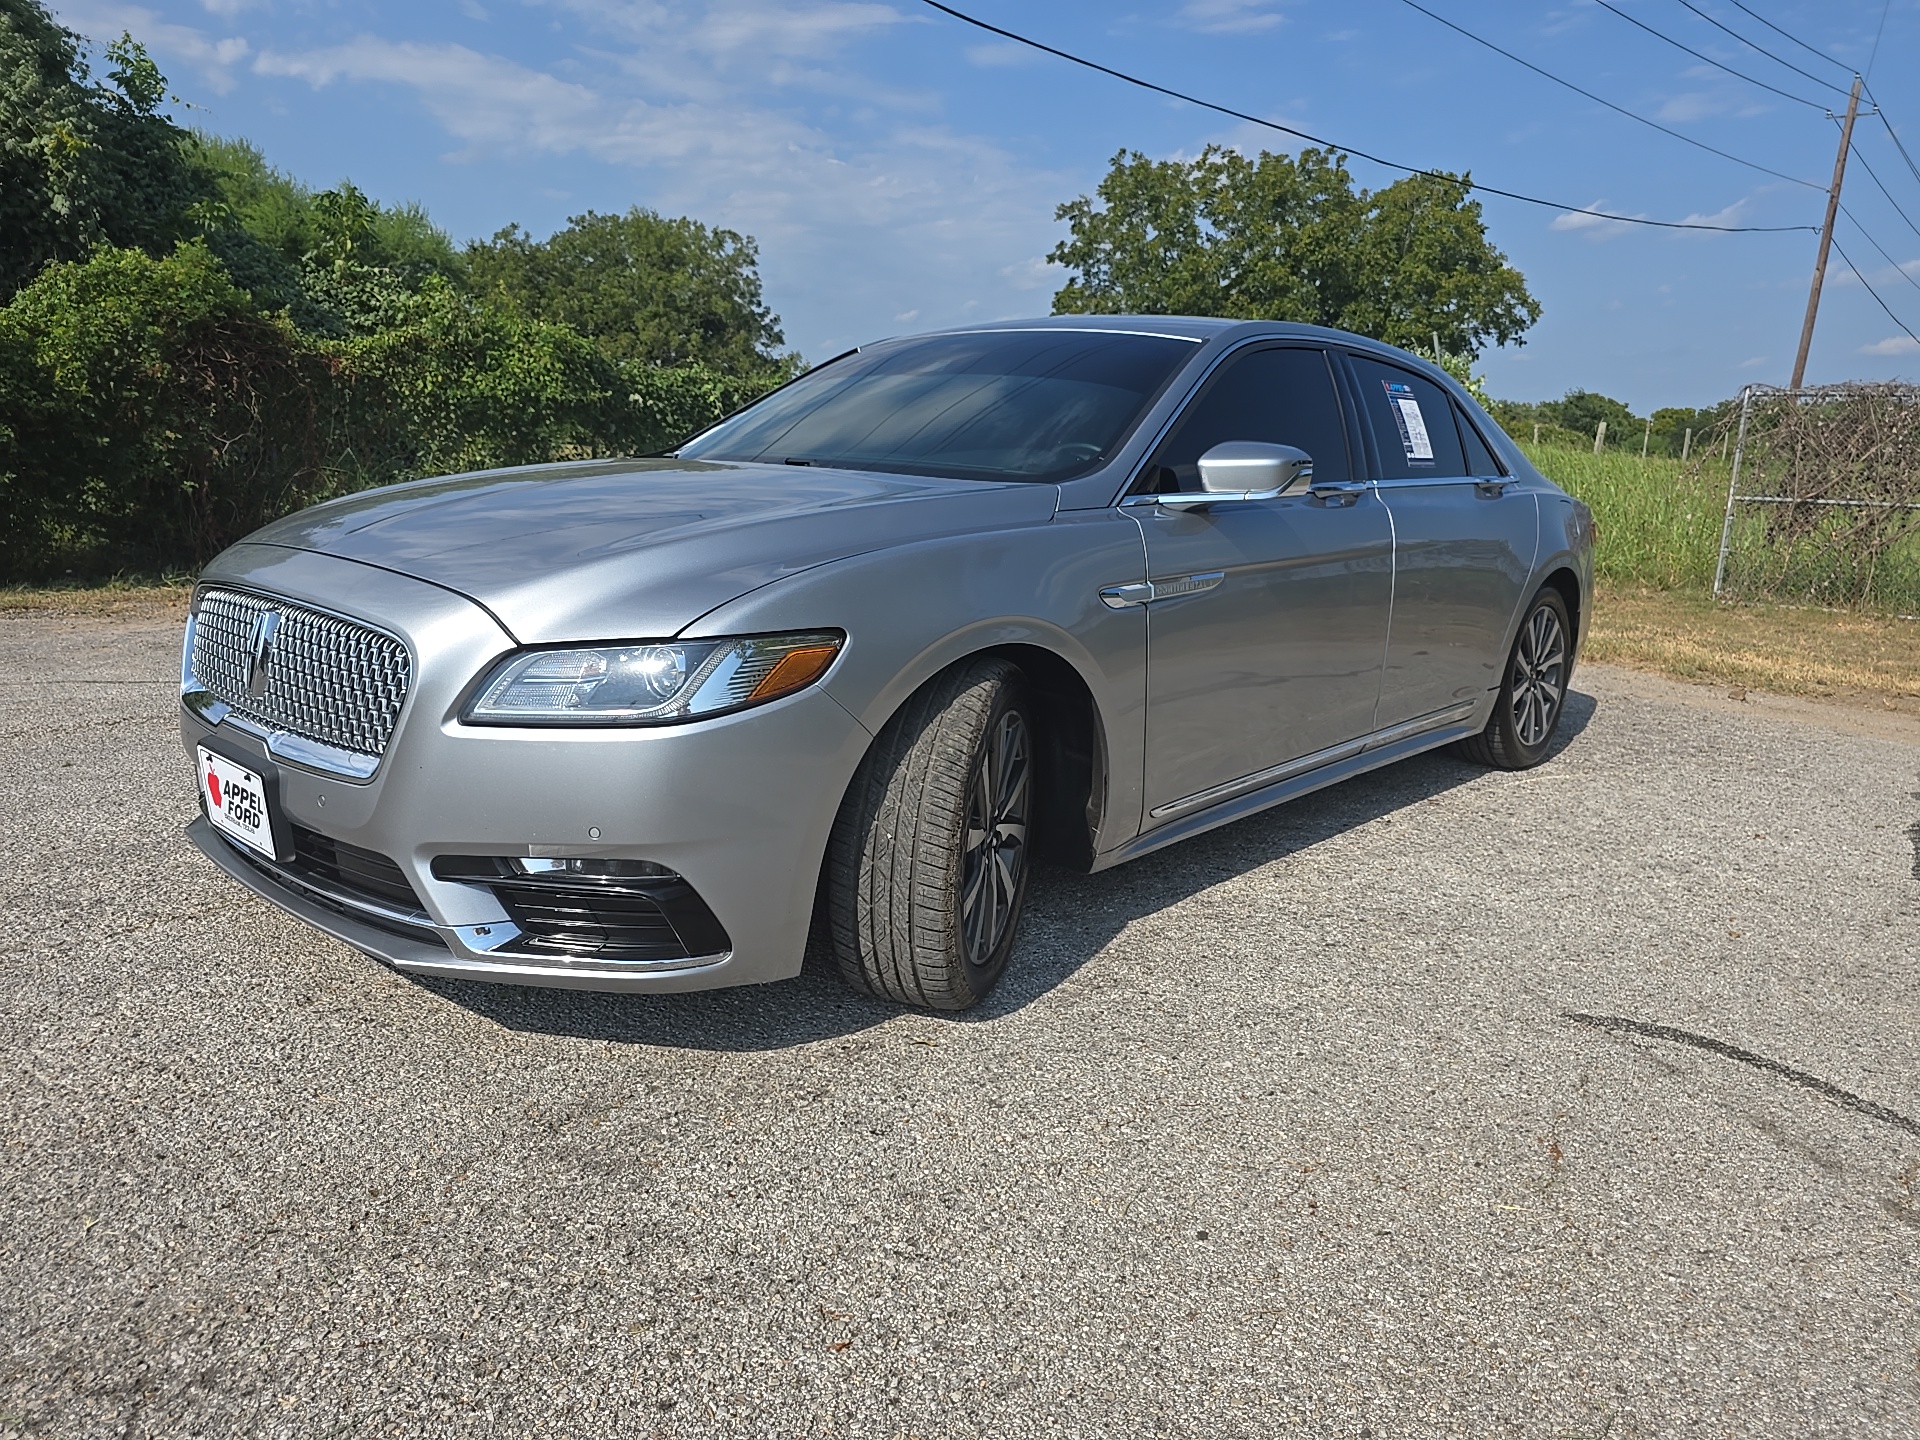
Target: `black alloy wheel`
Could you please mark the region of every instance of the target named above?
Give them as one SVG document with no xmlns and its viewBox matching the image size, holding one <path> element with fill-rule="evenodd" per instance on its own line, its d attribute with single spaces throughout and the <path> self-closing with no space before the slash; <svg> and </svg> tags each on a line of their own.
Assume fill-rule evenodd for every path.
<svg viewBox="0 0 1920 1440">
<path fill-rule="evenodd" d="M 968 793 L 959 896 L 962 932 L 969 965 L 985 968 L 1013 924 L 1025 885 L 1028 860 L 1027 837 L 1031 791 L 1031 756 L 1026 720 L 1018 709 L 1006 709 L 977 757 Z"/>
</svg>

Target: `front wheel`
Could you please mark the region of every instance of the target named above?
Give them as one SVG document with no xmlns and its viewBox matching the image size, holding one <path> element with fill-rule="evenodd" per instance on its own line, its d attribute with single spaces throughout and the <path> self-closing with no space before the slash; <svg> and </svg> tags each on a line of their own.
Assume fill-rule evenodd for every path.
<svg viewBox="0 0 1920 1440">
<path fill-rule="evenodd" d="M 1547 585 L 1535 596 L 1526 613 L 1512 649 L 1494 712 L 1482 733 L 1461 743 L 1463 751 L 1471 758 L 1497 768 L 1515 770 L 1530 768 L 1545 760 L 1562 715 L 1572 667 L 1572 630 L 1565 601 L 1556 588 Z"/>
<path fill-rule="evenodd" d="M 1005 969 L 1025 895 L 1030 855 L 1029 836 L 1034 798 L 1034 739 L 1023 676 L 1014 664 L 991 656 L 947 670 L 916 693 L 880 734 L 844 798 L 829 845 L 827 898 L 833 947 L 842 974 L 853 987 L 896 1001 L 942 1010 L 965 1010 L 983 999 Z"/>
</svg>

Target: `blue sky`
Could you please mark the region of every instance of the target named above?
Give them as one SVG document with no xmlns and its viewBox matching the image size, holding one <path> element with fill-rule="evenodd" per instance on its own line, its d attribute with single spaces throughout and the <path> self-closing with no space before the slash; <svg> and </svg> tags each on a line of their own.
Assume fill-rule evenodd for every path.
<svg viewBox="0 0 1920 1440">
<path fill-rule="evenodd" d="M 1045 313 L 1063 275 L 1043 258 L 1063 234 L 1053 207 L 1094 188 L 1117 150 L 1189 158 L 1207 144 L 1297 149 L 1287 137 L 1145 92 L 972 30 L 912 0 L 429 0 L 381 4 L 358 0 L 69 0 L 54 7 L 68 26 L 102 43 L 126 29 L 149 46 L 202 128 L 249 138 L 278 166 L 320 187 L 347 176 L 382 201 L 418 200 L 459 241 L 517 222 L 542 237 L 577 212 L 644 205 L 757 236 L 767 296 L 794 347 L 817 361 L 865 339 L 970 320 Z M 1427 8 L 1622 107 L 1811 186 L 1744 168 L 1617 115 L 1484 49 L 1399 0 L 1172 0 L 1134 5 L 1075 0 L 960 0 L 958 8 L 1125 71 L 1412 165 L 1465 169 L 1490 185 L 1629 215 L 1759 225 L 1818 224 L 1831 174 L 1844 96 L 1755 52 L 1693 12 L 1701 11 L 1834 86 L 1863 66 L 1909 152 L 1920 159 L 1920 0 L 1744 0 L 1819 56 L 1718 0 L 1611 0 L 1615 8 L 1715 60 L 1811 102 L 1798 104 L 1683 53 L 1591 0 L 1543 4 L 1421 0 Z M 1538 400 L 1578 386 L 1617 395 L 1637 408 L 1713 402 L 1750 381 L 1786 382 L 1805 304 L 1815 235 L 1674 233 L 1581 219 L 1489 197 L 1487 227 L 1545 308 L 1525 344 L 1482 357 L 1493 394 Z M 1899 319 L 1920 333 L 1920 184 L 1877 117 L 1861 120 L 1855 148 L 1892 197 L 1852 163 L 1838 242 Z M 1807 380 L 1920 376 L 1920 349 L 1834 256 Z M 1358 183 L 1380 187 L 1395 174 L 1355 159 Z"/>
</svg>

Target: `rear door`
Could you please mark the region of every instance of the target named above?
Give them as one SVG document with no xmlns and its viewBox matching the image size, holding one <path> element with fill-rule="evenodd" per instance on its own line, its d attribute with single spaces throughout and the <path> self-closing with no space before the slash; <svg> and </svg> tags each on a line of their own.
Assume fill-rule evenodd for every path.
<svg viewBox="0 0 1920 1440">
<path fill-rule="evenodd" d="M 1369 356 L 1350 352 L 1346 358 L 1365 433 L 1369 473 L 1393 521 L 1395 566 L 1393 610 L 1376 725 L 1381 730 L 1426 719 L 1441 725 L 1501 684 L 1509 626 L 1522 602 L 1537 548 L 1538 517 L 1535 494 L 1503 473 L 1491 450 L 1444 388 L 1418 373 Z"/>
<path fill-rule="evenodd" d="M 1126 506 L 1144 530 L 1148 571 L 1148 688 L 1146 799 L 1149 826 L 1271 781 L 1263 771 L 1364 738 L 1373 725 L 1391 602 L 1392 530 L 1377 493 L 1353 474 L 1349 429 L 1336 393 L 1331 357 L 1320 347 L 1261 345 L 1226 359 L 1161 441 Z M 1197 459 L 1215 445 L 1239 439 L 1296 445 L 1315 460 L 1314 486 L 1268 500 L 1183 510 L 1158 505 L 1151 491 L 1199 491 Z"/>
</svg>

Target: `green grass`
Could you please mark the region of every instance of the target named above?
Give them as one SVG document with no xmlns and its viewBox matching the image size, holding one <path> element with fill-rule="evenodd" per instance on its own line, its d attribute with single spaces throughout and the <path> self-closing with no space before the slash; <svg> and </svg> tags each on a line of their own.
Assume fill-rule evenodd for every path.
<svg viewBox="0 0 1920 1440">
<path fill-rule="evenodd" d="M 1727 493 L 1728 467 L 1716 457 L 1685 462 L 1663 457 L 1640 458 L 1637 452 L 1609 451 L 1596 456 L 1589 450 L 1522 444 L 1521 448 L 1542 472 L 1592 508 L 1599 530 L 1595 561 L 1598 582 L 1620 588 L 1705 592 L 1711 589 Z"/>
</svg>

